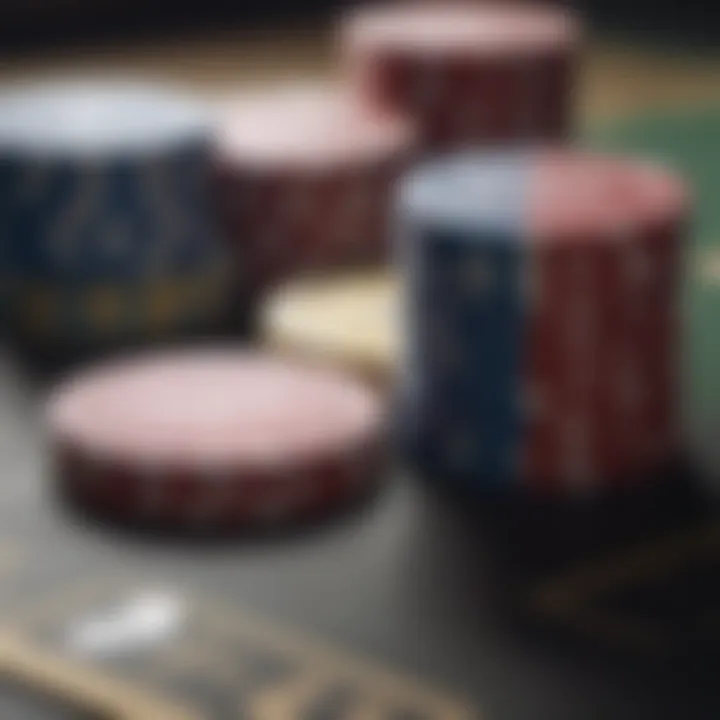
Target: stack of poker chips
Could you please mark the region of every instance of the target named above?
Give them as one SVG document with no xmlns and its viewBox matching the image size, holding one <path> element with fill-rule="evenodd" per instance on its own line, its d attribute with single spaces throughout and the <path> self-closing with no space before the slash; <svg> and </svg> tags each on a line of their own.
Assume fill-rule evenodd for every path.
<svg viewBox="0 0 720 720">
<path fill-rule="evenodd" d="M 681 259 L 689 208 L 683 181 L 664 169 L 638 160 L 607 157 L 570 150 L 465 154 L 433 160 L 408 177 L 400 198 L 400 255 L 403 261 L 403 304 L 406 332 L 401 393 L 406 440 L 415 465 L 430 476 L 467 491 L 520 489 L 531 494 L 567 494 L 643 484 L 674 462 L 680 449 L 678 356 Z"/>
<path fill-rule="evenodd" d="M 416 147 L 416 135 L 411 124 L 399 117 L 367 107 L 343 85 L 317 83 L 285 86 L 236 96 L 223 113 L 218 140 L 218 178 L 221 216 L 241 270 L 246 268 L 245 281 L 258 294 L 298 274 L 353 265 L 374 265 L 388 258 L 390 209 L 394 184 L 408 166 Z"/>
<path fill-rule="evenodd" d="M 222 311 L 225 271 L 222 247 L 210 195 L 213 128 L 204 108 L 168 89 L 117 80 L 103 81 L 51 81 L 5 90 L 0 96 L 0 231 L 2 235 L 2 289 L 5 326 L 10 335 L 36 346 L 47 348 L 96 346 L 121 340 L 158 336 L 214 322 Z"/>
<path fill-rule="evenodd" d="M 450 2 L 362 7 L 346 14 L 339 26 L 345 69 L 367 104 L 410 116 L 416 120 L 425 149 L 440 151 L 466 146 L 564 140 L 572 134 L 573 93 L 581 36 L 579 20 L 568 10 L 507 3 L 454 3 Z"/>
<path fill-rule="evenodd" d="M 101 517 L 137 527 L 177 531 L 222 532 L 248 528 L 259 529 L 318 519 L 368 494 L 381 476 L 384 443 L 381 402 L 366 388 L 343 375 L 233 348 L 209 348 L 150 354 L 112 360 L 66 383 L 49 399 L 48 422 L 58 482 L 63 494 Z"/>
</svg>

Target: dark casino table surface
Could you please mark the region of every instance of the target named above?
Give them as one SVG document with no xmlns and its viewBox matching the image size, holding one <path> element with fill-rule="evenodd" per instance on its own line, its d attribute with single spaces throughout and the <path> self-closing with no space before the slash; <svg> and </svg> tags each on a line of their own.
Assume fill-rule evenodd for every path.
<svg viewBox="0 0 720 720">
<path fill-rule="evenodd" d="M 278 718 L 604 718 L 708 718 L 717 716 L 717 566 L 720 532 L 717 516 L 681 469 L 664 479 L 655 492 L 594 505 L 541 506 L 490 500 L 477 512 L 398 473 L 384 489 L 348 515 L 322 527 L 262 538 L 176 538 L 94 523 L 49 491 L 37 408 L 45 384 L 4 357 L 0 384 L 4 475 L 0 553 L 2 629 L 0 633 L 0 696 L 18 718 Z"/>
<path fill-rule="evenodd" d="M 717 672 L 720 668 L 720 519 L 711 490 L 720 465 L 717 435 L 720 424 L 720 341 L 714 327 L 720 314 L 720 205 L 715 200 L 720 177 L 720 110 L 684 102 L 667 111 L 628 111 L 635 81 L 651 99 L 657 87 L 627 78 L 586 102 L 603 118 L 589 136 L 604 147 L 653 150 L 687 171 L 697 188 L 698 214 L 687 270 L 686 414 L 692 462 L 679 464 L 651 492 L 593 504 L 574 502 L 561 505 L 514 503 L 495 498 L 472 510 L 462 498 L 446 497 L 398 470 L 380 492 L 347 515 L 323 526 L 274 537 L 186 539 L 147 534 L 91 522 L 51 491 L 40 418 L 42 398 L 55 373 L 36 373 L 5 346 L 0 357 L 0 518 L 0 717 L 34 720 L 232 720 L 371 720 L 487 718 L 491 720 L 717 718 L 720 714 Z M 622 53 L 594 58 L 592 72 L 599 76 L 620 67 L 630 76 L 653 70 L 651 62 L 628 64 Z M 703 95 L 706 87 L 680 62 L 670 96 Z M 207 71 L 212 53 L 196 65 L 199 82 Z M 321 68 L 322 62 L 305 54 L 299 64 Z"/>
</svg>

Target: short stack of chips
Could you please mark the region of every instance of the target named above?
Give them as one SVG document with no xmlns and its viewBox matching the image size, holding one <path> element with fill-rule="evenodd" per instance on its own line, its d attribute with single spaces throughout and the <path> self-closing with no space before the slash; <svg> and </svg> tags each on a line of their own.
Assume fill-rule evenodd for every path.
<svg viewBox="0 0 720 720">
<path fill-rule="evenodd" d="M 338 374 L 319 371 L 250 352 L 217 348 L 119 359 L 69 380 L 56 391 L 48 406 L 48 422 L 56 469 L 62 493 L 84 508 L 121 523 L 151 529 L 220 532 L 275 527 L 318 518 L 366 494 L 376 482 L 384 458 L 381 408 L 378 400 L 361 385 Z"/>
<path fill-rule="evenodd" d="M 116 80 L 103 82 L 82 80 L 41 83 L 4 91 L 0 98 L 0 223 L 3 235 L 1 280 L 9 332 L 44 348 L 94 346 L 125 339 L 150 337 L 215 322 L 223 303 L 223 251 L 212 210 L 210 175 L 212 129 L 204 110 L 183 96 L 162 88 Z"/>
<path fill-rule="evenodd" d="M 401 254 L 405 265 L 404 302 L 407 333 L 402 393 L 406 438 L 418 468 L 446 483 L 472 491 L 493 489 L 560 494 L 638 484 L 673 461 L 679 449 L 678 374 L 680 264 L 688 207 L 687 191 L 674 175 L 650 164 L 569 151 L 462 155 L 433 161 L 410 176 L 401 192 Z"/>
<path fill-rule="evenodd" d="M 407 167 L 414 148 L 414 133 L 405 121 L 364 107 L 348 90 L 330 85 L 285 86 L 236 98 L 229 106 L 221 124 L 218 151 L 218 175 L 220 206 L 223 220 L 236 255 L 238 275 L 258 293 L 298 274 L 353 265 L 377 264 L 388 258 L 390 205 L 394 183 Z"/>
<path fill-rule="evenodd" d="M 347 14 L 339 31 L 346 69 L 368 104 L 404 114 L 417 121 L 425 147 L 434 151 L 469 146 L 564 140 L 572 134 L 573 90 L 581 34 L 578 21 L 566 10 L 501 3 L 450 3 L 401 4 L 360 8 Z"/>
</svg>

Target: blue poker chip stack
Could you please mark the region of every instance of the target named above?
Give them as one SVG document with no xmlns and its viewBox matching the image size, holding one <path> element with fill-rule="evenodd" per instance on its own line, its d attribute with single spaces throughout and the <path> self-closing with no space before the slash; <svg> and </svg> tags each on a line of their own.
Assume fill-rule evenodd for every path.
<svg viewBox="0 0 720 720">
<path fill-rule="evenodd" d="M 399 190 L 396 251 L 403 276 L 404 353 L 399 393 L 400 433 L 412 465 L 428 478 L 440 479 L 444 485 L 470 491 L 506 487 L 516 476 L 521 417 L 518 405 L 522 332 L 524 314 L 523 277 L 523 209 L 529 171 L 528 156 L 520 153 L 460 154 L 433 160 L 412 172 Z"/>
<path fill-rule="evenodd" d="M 42 344 L 91 345 L 113 339 L 160 334 L 214 322 L 224 303 L 226 265 L 214 217 L 210 188 L 213 130 L 204 109 L 180 95 L 152 86 L 114 80 L 103 82 L 51 82 L 7 89 L 0 94 L 0 281 L 5 329 Z"/>
</svg>

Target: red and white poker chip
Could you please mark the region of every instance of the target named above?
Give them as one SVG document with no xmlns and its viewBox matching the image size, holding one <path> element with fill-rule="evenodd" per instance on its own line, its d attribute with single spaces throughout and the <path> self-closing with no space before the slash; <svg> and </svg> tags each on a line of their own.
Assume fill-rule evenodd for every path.
<svg viewBox="0 0 720 720">
<path fill-rule="evenodd" d="M 377 480 L 382 457 L 382 410 L 379 402 L 369 391 L 345 377 L 249 352 L 217 349 L 143 356 L 102 365 L 65 383 L 51 396 L 46 410 L 60 485 L 85 506 L 121 520 L 174 528 L 237 529 L 275 521 L 292 522 L 326 513 L 360 495 Z"/>
<path fill-rule="evenodd" d="M 523 373 L 533 391 L 546 399 L 544 407 L 529 420 L 523 472 L 532 488 L 550 491 L 596 488 L 645 482 L 678 457 L 681 444 L 679 421 L 681 328 L 678 323 L 682 266 L 691 201 L 686 184 L 670 170 L 644 160 L 570 151 L 540 154 L 530 177 L 527 218 L 534 291 L 529 294 L 530 330 Z"/>
<path fill-rule="evenodd" d="M 581 32 L 577 19 L 566 10 L 521 4 L 452 2 L 373 6 L 351 10 L 341 21 L 339 35 L 349 71 L 364 97 L 374 106 L 400 112 L 419 121 L 426 146 L 435 149 L 502 142 L 563 139 L 571 133 L 574 73 Z"/>
<path fill-rule="evenodd" d="M 330 267 L 373 263 L 386 257 L 389 245 L 388 226 L 393 183 L 412 155 L 415 135 L 407 122 L 370 109 L 344 88 L 329 84 L 288 85 L 259 92 L 249 92 L 229 103 L 222 117 L 218 135 L 218 190 L 220 213 L 234 247 L 242 275 L 257 289 L 263 289 L 297 273 Z"/>
</svg>

